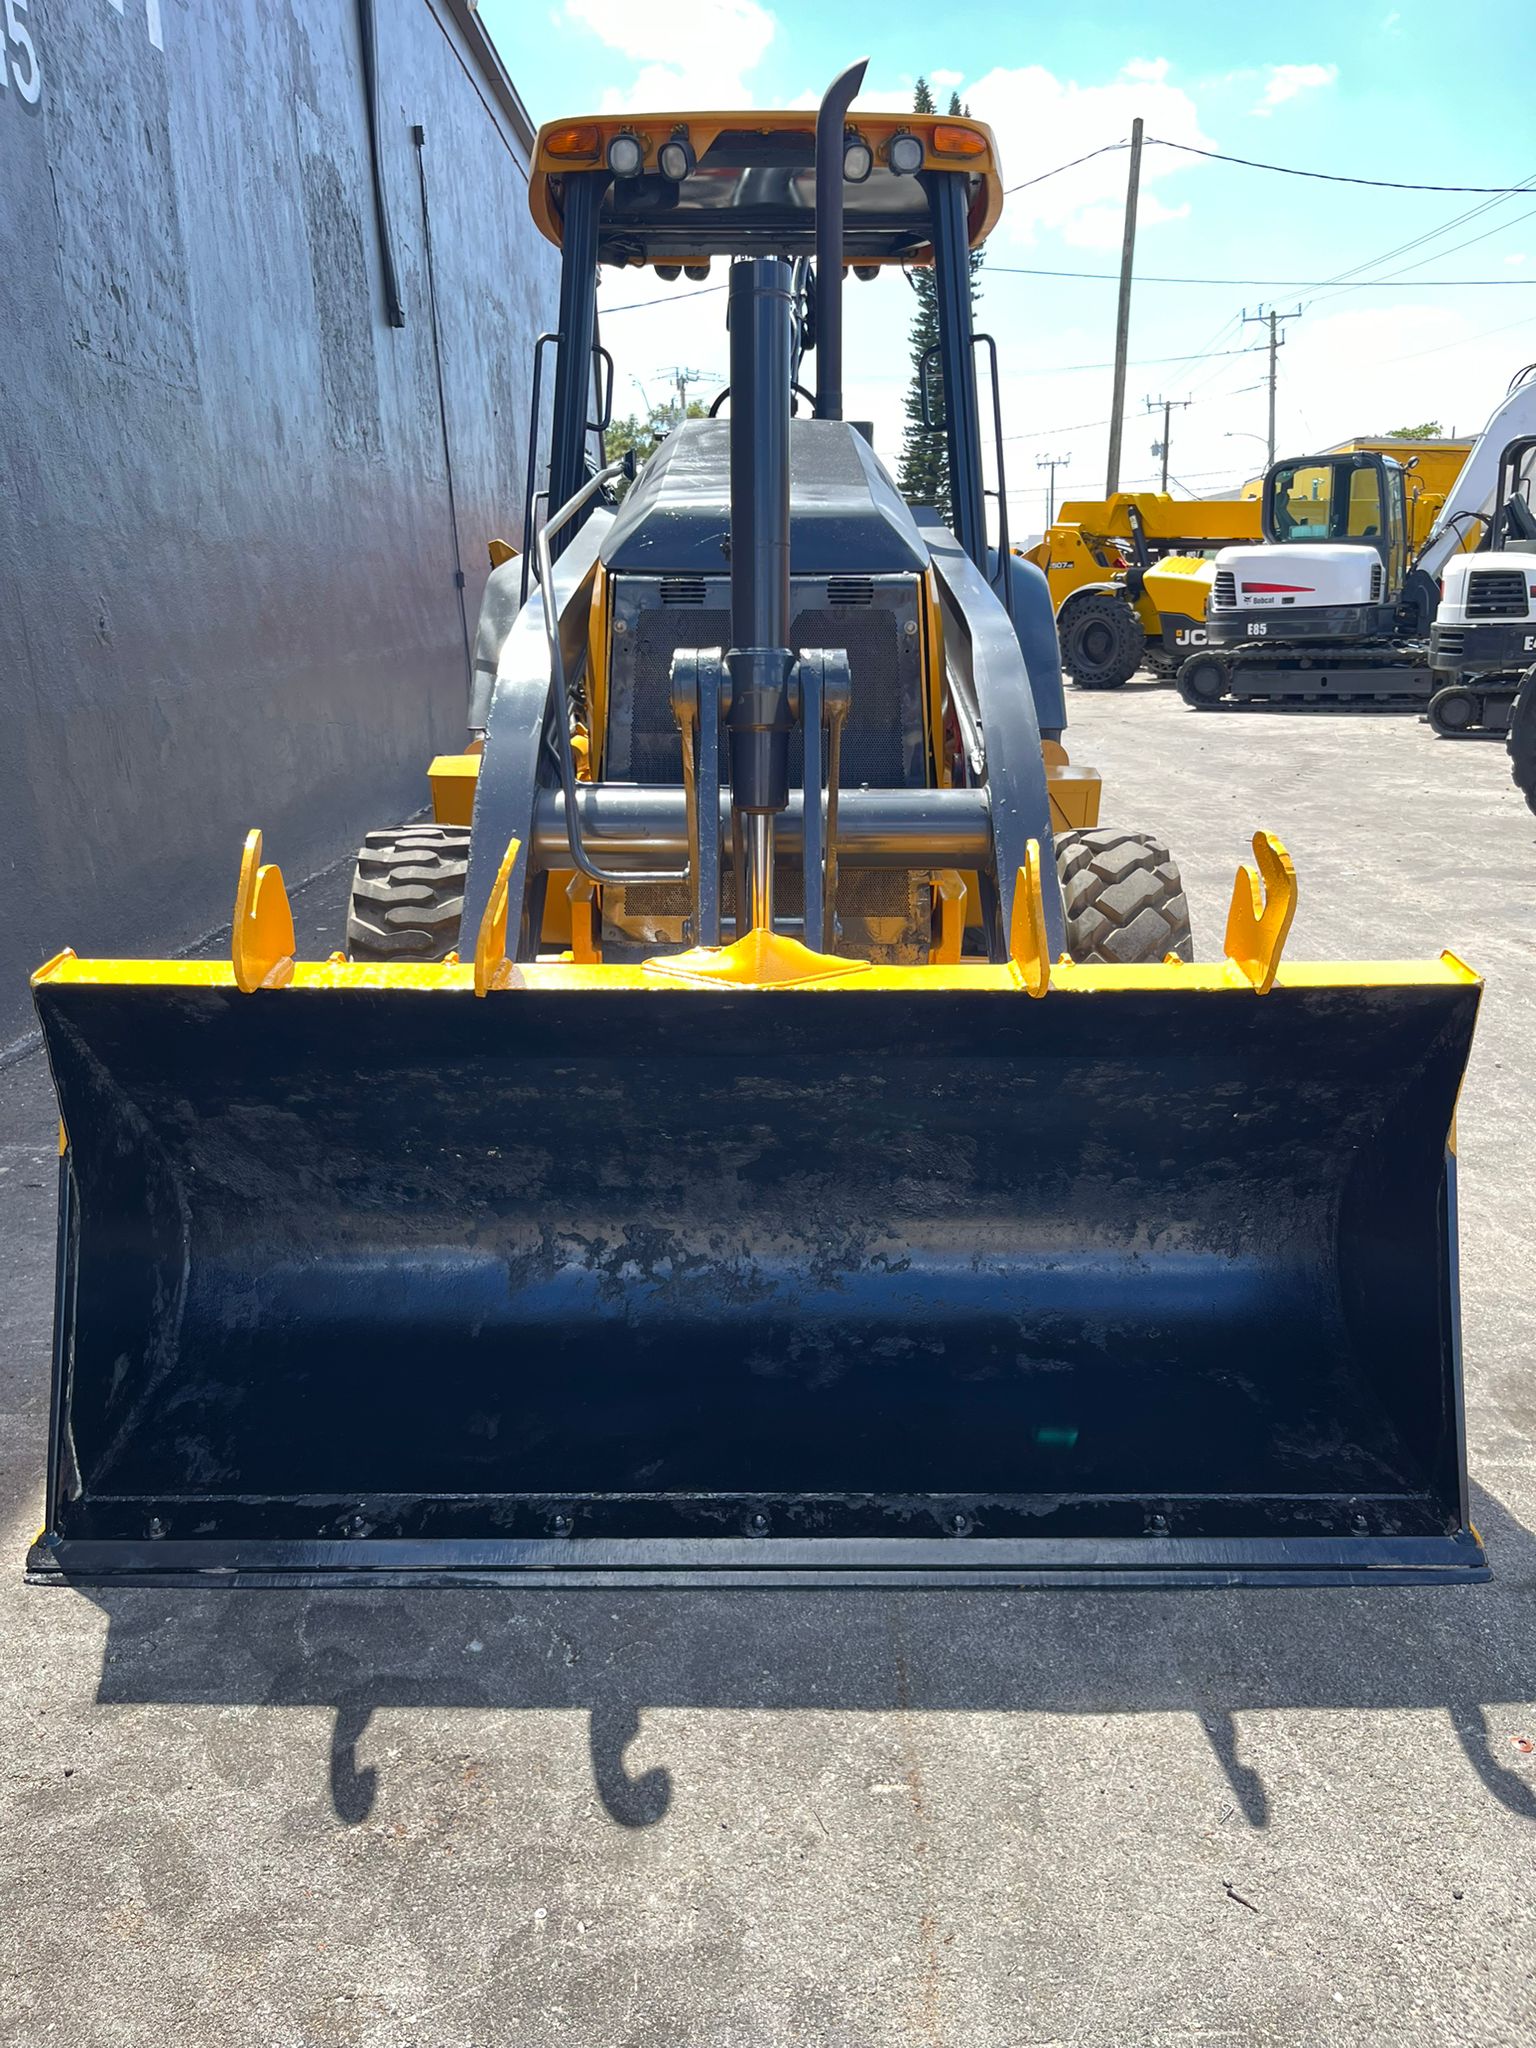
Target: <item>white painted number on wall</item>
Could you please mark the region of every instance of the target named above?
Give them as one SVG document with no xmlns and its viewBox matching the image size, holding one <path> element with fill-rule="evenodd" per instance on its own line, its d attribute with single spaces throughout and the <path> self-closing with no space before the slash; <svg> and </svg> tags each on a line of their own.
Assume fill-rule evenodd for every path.
<svg viewBox="0 0 1536 2048">
<path fill-rule="evenodd" d="M 41 94 L 42 77 L 32 33 L 26 19 L 28 0 L 4 0 L 4 43 L 10 50 L 0 45 L 0 87 L 13 84 L 21 99 L 29 105 L 36 104 Z"/>
<path fill-rule="evenodd" d="M 30 105 L 36 105 L 42 94 L 43 75 L 29 15 L 31 0 L 0 0 L 0 92 L 8 93 L 13 87 L 21 100 Z M 161 0 L 143 0 L 144 21 L 149 41 L 156 50 L 164 49 Z M 125 0 L 108 0 L 115 13 L 125 15 Z"/>
<path fill-rule="evenodd" d="M 158 49 L 163 48 L 160 0 L 144 0 L 146 22 L 149 38 L 154 47 Z M 111 0 L 111 4 L 120 15 L 124 12 L 124 0 Z"/>
</svg>

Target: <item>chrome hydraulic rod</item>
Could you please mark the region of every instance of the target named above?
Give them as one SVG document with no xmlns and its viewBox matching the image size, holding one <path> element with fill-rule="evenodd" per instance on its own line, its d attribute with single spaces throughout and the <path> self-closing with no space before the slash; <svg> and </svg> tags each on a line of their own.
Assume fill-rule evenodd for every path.
<svg viewBox="0 0 1536 2048">
<path fill-rule="evenodd" d="M 990 872 L 993 864 L 992 830 L 986 792 L 970 788 L 865 790 L 854 788 L 841 791 L 837 819 L 837 851 L 841 867 L 913 869 L 952 868 Z M 612 783 L 581 784 L 575 788 L 580 841 L 609 866 L 685 859 L 690 847 L 685 789 Z M 533 836 L 536 865 L 549 869 L 572 868 L 563 791 L 547 788 L 536 793 Z M 803 848 L 803 793 L 793 789 L 785 810 L 776 817 L 775 847 L 780 854 L 799 859 Z M 723 788 L 718 795 L 719 838 L 727 860 L 731 844 L 731 793 Z"/>
</svg>

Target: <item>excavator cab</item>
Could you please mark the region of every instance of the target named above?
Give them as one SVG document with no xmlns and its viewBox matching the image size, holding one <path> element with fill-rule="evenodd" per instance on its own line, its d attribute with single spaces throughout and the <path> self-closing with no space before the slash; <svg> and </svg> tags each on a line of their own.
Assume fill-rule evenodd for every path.
<svg viewBox="0 0 1536 2048">
<path fill-rule="evenodd" d="M 1403 465 L 1378 453 L 1367 452 L 1276 463 L 1266 475 L 1262 498 L 1264 539 L 1273 545 L 1343 543 L 1370 547 L 1382 563 L 1384 595 L 1392 597 L 1402 589 L 1407 567 L 1407 473 Z"/>
</svg>

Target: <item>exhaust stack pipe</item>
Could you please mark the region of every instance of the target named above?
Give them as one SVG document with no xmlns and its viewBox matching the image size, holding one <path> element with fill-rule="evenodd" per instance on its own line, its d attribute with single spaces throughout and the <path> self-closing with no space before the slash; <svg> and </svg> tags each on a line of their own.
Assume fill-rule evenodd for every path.
<svg viewBox="0 0 1536 2048">
<path fill-rule="evenodd" d="M 729 280 L 731 593 L 732 643 L 727 659 L 730 687 L 729 739 L 732 811 L 743 822 L 751 900 L 749 926 L 746 905 L 737 905 L 737 936 L 750 928 L 773 929 L 773 818 L 788 806 L 792 651 L 788 648 L 790 573 L 790 418 L 792 289 L 790 265 L 779 258 L 758 258 L 734 263 Z"/>
<path fill-rule="evenodd" d="M 816 419 L 842 419 L 842 284 L 844 205 L 844 124 L 849 107 L 863 84 L 868 58 L 855 62 L 830 85 L 820 105 L 816 125 Z"/>
</svg>

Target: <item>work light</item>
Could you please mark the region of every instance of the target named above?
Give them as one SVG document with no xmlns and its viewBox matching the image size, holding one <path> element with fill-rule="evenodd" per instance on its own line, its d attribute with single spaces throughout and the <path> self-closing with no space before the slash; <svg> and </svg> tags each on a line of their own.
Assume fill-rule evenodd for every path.
<svg viewBox="0 0 1536 2048">
<path fill-rule="evenodd" d="M 657 165 L 663 176 L 679 184 L 690 175 L 696 164 L 695 152 L 685 135 L 674 135 L 662 144 L 657 154 Z"/>
<path fill-rule="evenodd" d="M 608 145 L 606 155 L 607 166 L 616 178 L 629 178 L 637 176 L 643 167 L 644 155 L 642 145 L 636 136 L 627 132 L 613 136 Z"/>
<path fill-rule="evenodd" d="M 849 132 L 845 138 L 843 166 L 845 182 L 858 184 L 867 180 L 873 167 L 873 156 L 870 146 L 857 133 Z"/>
<path fill-rule="evenodd" d="M 910 175 L 920 171 L 924 160 L 924 147 L 920 137 L 909 133 L 896 135 L 891 141 L 888 150 L 888 160 L 891 170 L 901 175 Z"/>
</svg>

